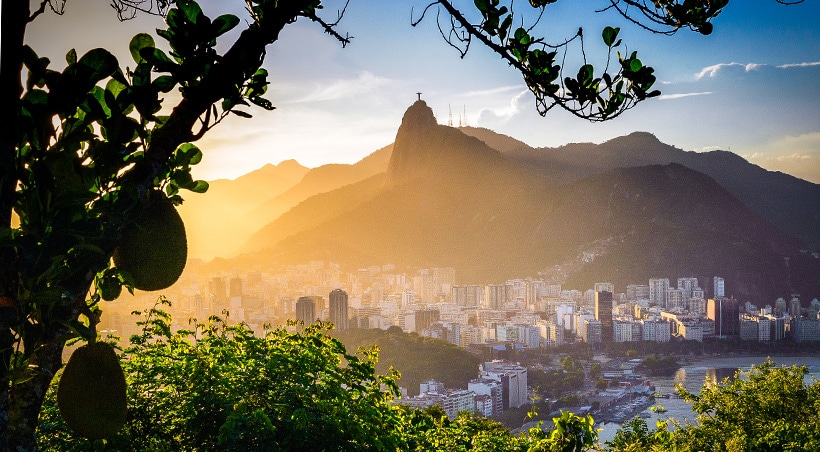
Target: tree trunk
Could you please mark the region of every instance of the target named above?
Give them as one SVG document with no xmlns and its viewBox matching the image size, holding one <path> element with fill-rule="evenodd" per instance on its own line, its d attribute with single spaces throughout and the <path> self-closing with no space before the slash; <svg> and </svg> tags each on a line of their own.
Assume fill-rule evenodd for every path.
<svg viewBox="0 0 820 452">
<path fill-rule="evenodd" d="M 0 44 L 0 115 L 3 119 L 0 123 L 0 231 L 11 226 L 12 208 L 14 201 L 14 193 L 17 182 L 15 157 L 17 140 L 17 118 L 20 100 L 23 90 L 21 82 L 22 53 L 25 31 L 30 12 L 28 0 L 8 0 L 0 2 L 3 35 Z M 0 452 L 8 449 L 7 437 L 10 380 L 8 373 L 8 366 L 13 350 L 14 338 L 10 330 L 12 322 L 4 311 L 15 308 L 0 308 Z M 0 297 L 16 294 L 16 269 L 13 263 L 13 254 L 9 248 L 0 248 Z"/>
<path fill-rule="evenodd" d="M 37 366 L 34 376 L 25 382 L 19 383 L 11 387 L 8 402 L 8 450 L 13 451 L 34 451 L 38 450 L 36 442 L 36 429 L 38 424 L 39 414 L 43 401 L 53 378 L 62 365 L 62 353 L 65 343 L 61 340 L 53 340 L 43 344 L 35 350 L 30 360 L 31 365 Z"/>
</svg>

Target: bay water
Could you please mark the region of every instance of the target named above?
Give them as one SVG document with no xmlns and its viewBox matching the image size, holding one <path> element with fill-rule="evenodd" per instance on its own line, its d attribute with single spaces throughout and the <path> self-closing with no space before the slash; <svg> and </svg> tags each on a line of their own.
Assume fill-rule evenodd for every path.
<svg viewBox="0 0 820 452">
<path fill-rule="evenodd" d="M 674 395 L 676 384 L 683 384 L 689 392 L 697 393 L 705 382 L 715 382 L 720 381 L 724 378 L 733 376 L 738 369 L 749 370 L 752 365 L 759 365 L 766 360 L 767 356 L 748 356 L 746 357 L 719 357 L 698 359 L 685 364 L 676 372 L 669 376 L 660 376 L 650 377 L 651 382 L 656 388 L 656 393 Z M 649 427 L 654 428 L 656 420 L 660 418 L 672 418 L 682 421 L 687 420 L 694 421 L 695 416 L 690 405 L 682 399 L 672 397 L 668 398 L 658 398 L 657 401 L 666 411 L 662 413 L 655 412 L 648 408 L 640 413 L 647 421 Z M 777 356 L 770 359 L 779 366 L 805 365 L 808 371 L 807 382 L 814 378 L 820 380 L 820 349 L 817 356 Z M 603 429 L 599 433 L 599 440 L 601 444 L 613 438 L 617 430 L 621 427 L 621 423 L 610 422 L 596 425 L 596 428 Z"/>
</svg>

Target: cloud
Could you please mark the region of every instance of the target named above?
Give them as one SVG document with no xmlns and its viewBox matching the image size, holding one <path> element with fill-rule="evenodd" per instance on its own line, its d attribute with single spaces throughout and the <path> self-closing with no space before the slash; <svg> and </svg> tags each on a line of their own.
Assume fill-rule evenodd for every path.
<svg viewBox="0 0 820 452">
<path fill-rule="evenodd" d="M 528 90 L 522 90 L 510 99 L 508 105 L 500 107 L 490 108 L 485 108 L 480 111 L 478 117 L 478 124 L 483 127 L 491 128 L 499 124 L 508 122 L 521 112 L 526 100 L 527 95 L 531 92 Z"/>
<path fill-rule="evenodd" d="M 657 100 L 671 100 L 689 97 L 697 96 L 708 95 L 712 94 L 712 92 L 694 92 L 690 93 L 668 94 L 659 96 Z"/>
<path fill-rule="evenodd" d="M 807 67 L 820 66 L 820 61 L 815 61 L 817 62 L 803 62 L 799 63 L 785 64 L 777 66 L 777 68 L 784 69 L 802 67 Z"/>
<path fill-rule="evenodd" d="M 373 93 L 376 90 L 384 88 L 393 85 L 396 81 L 383 77 L 377 76 L 371 72 L 367 71 L 361 71 L 355 79 L 338 79 L 316 86 L 313 91 L 304 96 L 293 101 L 295 103 L 303 103 L 329 101 L 343 99 L 349 99 L 361 95 Z"/>
<path fill-rule="evenodd" d="M 699 148 L 693 149 L 694 152 L 709 152 L 714 151 L 723 150 L 723 146 L 706 146 Z"/>
<path fill-rule="evenodd" d="M 795 136 L 785 136 L 771 141 L 765 145 L 750 150 L 740 155 L 749 161 L 770 170 L 781 171 L 815 183 L 820 183 L 820 132 L 813 132 Z"/>
<path fill-rule="evenodd" d="M 752 63 L 745 63 L 732 62 L 730 63 L 721 63 L 703 68 L 695 75 L 695 79 L 698 80 L 708 76 L 710 78 L 715 77 L 723 68 L 734 67 L 742 67 L 747 72 L 759 69 L 762 67 L 767 66 L 766 64 Z"/>
<path fill-rule="evenodd" d="M 695 74 L 695 79 L 700 80 L 705 77 L 711 78 L 716 76 L 722 69 L 732 67 L 743 67 L 746 73 L 766 67 L 771 67 L 767 64 L 755 63 L 746 63 L 732 62 L 730 63 L 721 63 L 705 67 Z M 773 66 L 779 69 L 783 69 L 800 68 L 820 66 L 820 61 L 815 61 L 811 62 L 790 63 Z"/>
<path fill-rule="evenodd" d="M 520 91 L 523 87 L 520 85 L 508 85 L 489 89 L 469 91 L 461 94 L 462 97 L 476 97 L 489 96 L 498 94 L 505 93 L 512 91 Z"/>
</svg>

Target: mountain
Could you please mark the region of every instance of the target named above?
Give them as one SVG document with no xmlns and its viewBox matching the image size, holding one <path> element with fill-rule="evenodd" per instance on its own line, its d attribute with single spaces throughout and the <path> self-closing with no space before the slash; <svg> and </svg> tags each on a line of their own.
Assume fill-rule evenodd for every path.
<svg viewBox="0 0 820 452">
<path fill-rule="evenodd" d="M 677 163 L 708 175 L 754 211 L 784 231 L 800 239 L 805 249 L 820 249 L 820 184 L 815 184 L 783 173 L 770 171 L 750 163 L 738 155 L 725 151 L 716 151 L 699 153 L 684 151 L 661 142 L 652 134 L 639 132 L 613 139 L 599 145 L 588 143 L 575 143 L 555 148 L 533 148 L 521 142 L 485 129 L 475 128 L 461 128 L 462 132 L 476 137 L 502 151 L 504 155 L 532 168 L 536 168 L 557 183 L 564 183 L 597 173 L 623 167 Z"/>
<path fill-rule="evenodd" d="M 229 255 L 252 233 L 261 227 L 267 222 L 248 222 L 243 218 L 245 214 L 270 197 L 279 195 L 298 183 L 309 170 L 293 160 L 286 160 L 277 165 L 268 164 L 259 169 L 233 180 L 222 179 L 211 181 L 208 191 L 203 194 L 186 194 L 184 203 L 177 208 L 186 225 L 188 242 L 189 256 L 197 258 L 207 258 Z"/>
<path fill-rule="evenodd" d="M 457 129 L 438 125 L 426 104 L 419 100 L 408 109 L 398 130 L 387 172 L 305 199 L 254 236 L 253 253 L 242 258 L 242 262 L 295 263 L 317 259 L 338 262 L 349 269 L 394 262 L 400 269 L 455 267 L 459 283 L 501 282 L 509 278 L 542 275 L 551 280 L 577 287 L 590 287 L 595 281 L 610 281 L 623 288 L 628 283 L 644 283 L 651 277 L 697 276 L 704 284 L 714 275 L 725 276 L 729 293 L 753 302 L 766 303 L 792 292 L 820 294 L 820 261 L 800 252 L 802 243 L 755 212 L 723 185 L 749 176 L 725 176 L 724 182 L 677 162 L 650 163 L 672 159 L 684 151 L 658 145 L 652 135 L 640 134 L 606 143 L 611 151 L 598 162 L 589 162 L 602 152 L 596 145 L 572 145 L 553 151 L 521 147 L 511 139 L 495 137 L 494 147 Z"/>
<path fill-rule="evenodd" d="M 328 164 L 312 169 L 305 174 L 301 181 L 277 196 L 271 197 L 264 202 L 245 212 L 243 221 L 261 225 L 268 224 L 293 207 L 312 196 L 321 193 L 326 193 L 344 186 L 355 183 L 385 172 L 392 153 L 393 145 L 388 145 L 374 152 L 355 164 Z M 253 245 L 244 249 L 253 249 L 257 246 Z"/>
</svg>

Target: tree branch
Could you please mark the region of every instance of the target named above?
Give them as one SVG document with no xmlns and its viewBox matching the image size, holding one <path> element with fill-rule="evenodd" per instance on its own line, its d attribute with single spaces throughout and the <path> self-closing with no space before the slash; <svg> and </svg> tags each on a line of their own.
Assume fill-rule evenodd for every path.
<svg viewBox="0 0 820 452">
<path fill-rule="evenodd" d="M 244 30 L 230 48 L 219 60 L 205 77 L 183 99 L 173 110 L 169 118 L 163 126 L 155 130 L 145 153 L 145 159 L 124 176 L 134 182 L 142 197 L 153 185 L 153 181 L 178 146 L 184 143 L 193 141 L 199 136 L 192 131 L 200 117 L 206 114 L 212 105 L 222 100 L 225 93 L 242 85 L 248 76 L 249 65 L 256 66 L 250 73 L 258 69 L 264 59 L 266 46 L 278 40 L 280 32 L 286 25 L 295 21 L 312 2 L 308 0 L 286 2 L 270 2 L 255 16 L 257 21 Z"/>
</svg>

